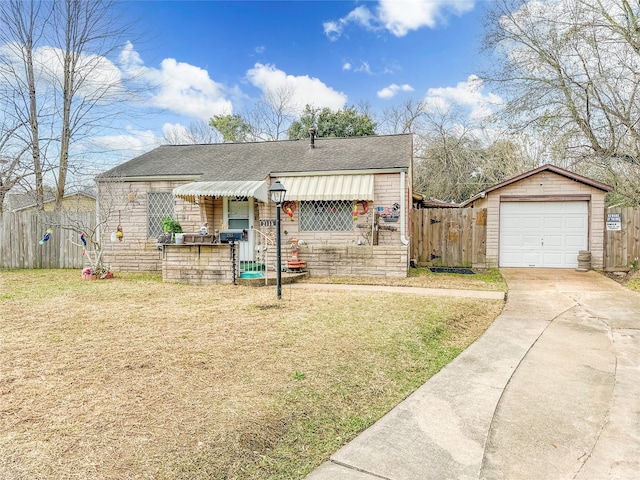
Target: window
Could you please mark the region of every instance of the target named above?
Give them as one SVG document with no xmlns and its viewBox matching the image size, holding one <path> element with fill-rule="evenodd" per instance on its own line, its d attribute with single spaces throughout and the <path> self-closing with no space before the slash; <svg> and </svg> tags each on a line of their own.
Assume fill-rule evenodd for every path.
<svg viewBox="0 0 640 480">
<path fill-rule="evenodd" d="M 165 216 L 174 216 L 174 206 L 172 193 L 168 192 L 166 193 L 148 193 L 147 196 L 148 201 L 147 206 L 147 233 L 148 237 L 157 237 L 164 232 L 163 231 L 162 218 Z"/>
<path fill-rule="evenodd" d="M 353 202 L 346 200 L 341 200 L 337 201 L 300 201 L 300 231 L 352 231 L 354 223 L 353 218 Z"/>
</svg>

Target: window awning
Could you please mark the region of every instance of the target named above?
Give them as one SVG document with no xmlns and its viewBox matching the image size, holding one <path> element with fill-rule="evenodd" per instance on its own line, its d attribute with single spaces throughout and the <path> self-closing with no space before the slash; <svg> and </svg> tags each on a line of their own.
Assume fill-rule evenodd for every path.
<svg viewBox="0 0 640 480">
<path fill-rule="evenodd" d="M 268 201 L 268 196 L 267 185 L 265 181 L 196 181 L 173 189 L 173 196 L 183 198 L 192 201 L 197 197 L 202 196 L 206 196 L 253 197 L 265 203 Z"/>
<path fill-rule="evenodd" d="M 281 177 L 279 179 L 286 189 L 286 200 L 308 201 L 319 200 L 361 200 L 374 201 L 374 175 L 327 175 L 325 176 L 315 176 Z"/>
</svg>

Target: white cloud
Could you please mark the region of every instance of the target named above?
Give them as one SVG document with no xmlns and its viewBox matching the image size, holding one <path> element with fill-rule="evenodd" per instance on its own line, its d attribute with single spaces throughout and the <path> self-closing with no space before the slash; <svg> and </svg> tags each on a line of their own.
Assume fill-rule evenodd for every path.
<svg viewBox="0 0 640 480">
<path fill-rule="evenodd" d="M 361 72 L 366 73 L 371 75 L 372 73 L 371 68 L 368 62 L 364 61 L 359 66 L 353 70 L 355 71 L 353 72 Z"/>
<path fill-rule="evenodd" d="M 283 88 L 290 88 L 292 97 L 291 103 L 296 111 L 289 113 L 299 113 L 307 104 L 319 107 L 327 107 L 335 110 L 343 108 L 347 101 L 347 97 L 344 93 L 335 91 L 318 79 L 306 75 L 300 76 L 289 75 L 272 65 L 256 63 L 247 73 L 247 77 L 250 83 L 264 92 L 275 92 Z"/>
<path fill-rule="evenodd" d="M 107 104 L 123 93 L 122 72 L 115 64 L 103 56 L 81 54 L 77 60 L 74 71 L 75 75 L 76 97 L 89 100 L 91 104 Z M 34 49 L 33 54 L 34 73 L 36 81 L 36 88 L 38 92 L 48 92 L 51 86 L 61 91 L 63 82 L 64 74 L 63 60 L 64 56 L 63 51 L 59 48 L 48 46 L 44 46 Z M 0 56 L 5 64 L 1 69 L 10 74 L 0 76 L 5 80 L 24 71 L 21 58 L 22 49 L 19 44 L 11 42 L 0 46 Z M 43 95 L 40 99 L 41 105 L 46 104 L 52 99 Z M 26 84 L 25 78 L 16 78 L 17 83 Z"/>
<path fill-rule="evenodd" d="M 352 23 L 359 25 L 368 30 L 377 29 L 376 24 L 379 22 L 366 6 L 359 6 L 353 10 L 346 16 L 336 21 L 328 21 L 323 23 L 324 33 L 332 40 L 336 40 L 343 34 L 345 27 Z"/>
<path fill-rule="evenodd" d="M 432 88 L 428 90 L 425 100 L 426 104 L 433 110 L 446 110 L 453 104 L 467 108 L 469 111 L 469 118 L 474 119 L 481 119 L 493 113 L 495 108 L 502 104 L 502 100 L 499 96 L 492 93 L 483 94 L 484 84 L 482 80 L 477 75 L 472 75 L 464 82 L 460 82 L 454 87 Z"/>
<path fill-rule="evenodd" d="M 227 90 L 223 85 L 210 79 L 208 71 L 199 67 L 170 58 L 164 59 L 158 69 L 145 66 L 140 57 L 129 42 L 119 57 L 123 68 L 136 76 L 149 82 L 153 87 L 149 100 L 152 106 L 195 119 L 204 120 L 216 114 L 230 113 L 233 109 L 231 101 L 226 98 Z"/>
<path fill-rule="evenodd" d="M 348 62 L 345 62 L 343 65 L 342 70 L 348 71 L 352 69 L 352 64 Z"/>
<path fill-rule="evenodd" d="M 122 158 L 131 158 L 146 152 L 158 146 L 162 143 L 162 138 L 157 137 L 151 130 L 139 130 L 128 127 L 124 133 L 112 135 L 95 136 L 90 139 L 87 146 L 89 151 L 96 151 L 109 152 L 108 156 L 119 156 Z"/>
<path fill-rule="evenodd" d="M 448 13 L 459 15 L 466 13 L 474 8 L 475 0 L 378 0 L 378 4 L 375 8 L 375 14 L 365 6 L 359 6 L 344 17 L 337 20 L 328 21 L 323 24 L 325 35 L 334 42 L 344 33 L 345 28 L 351 24 L 354 24 L 371 31 L 386 30 L 398 37 L 404 36 L 412 30 L 417 30 L 424 27 L 433 28 L 445 19 Z"/>
<path fill-rule="evenodd" d="M 423 27 L 434 28 L 444 17 L 446 13 L 451 12 L 458 15 L 465 13 L 473 9 L 476 0 L 380 0 L 378 10 L 378 15 L 385 28 L 395 35 L 399 37 L 406 35 L 410 30 L 417 30 Z"/>
<path fill-rule="evenodd" d="M 401 86 L 396 84 L 392 84 L 388 86 L 377 92 L 377 97 L 384 99 L 388 99 L 392 98 L 400 92 L 410 92 L 414 91 L 413 87 L 407 84 L 401 85 Z"/>
</svg>

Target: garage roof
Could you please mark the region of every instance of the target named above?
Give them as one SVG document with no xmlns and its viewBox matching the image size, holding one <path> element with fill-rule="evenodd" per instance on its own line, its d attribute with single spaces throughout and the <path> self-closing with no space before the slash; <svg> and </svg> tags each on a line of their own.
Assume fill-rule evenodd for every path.
<svg viewBox="0 0 640 480">
<path fill-rule="evenodd" d="M 462 203 L 460 206 L 465 207 L 479 198 L 483 198 L 486 194 L 522 180 L 529 177 L 545 171 L 549 171 L 573 180 L 601 190 L 607 192 L 613 191 L 613 187 L 598 181 L 569 171 L 550 164 L 547 164 L 519 175 L 492 186 L 473 196 L 468 200 Z"/>
</svg>

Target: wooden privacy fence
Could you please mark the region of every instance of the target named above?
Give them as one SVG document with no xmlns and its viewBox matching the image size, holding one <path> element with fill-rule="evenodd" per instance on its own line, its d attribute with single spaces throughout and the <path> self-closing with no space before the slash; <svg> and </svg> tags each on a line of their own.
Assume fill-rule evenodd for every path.
<svg viewBox="0 0 640 480">
<path fill-rule="evenodd" d="M 418 265 L 431 266 L 468 267 L 475 265 L 484 265 L 486 258 L 486 225 L 487 211 L 483 208 L 437 208 L 433 209 L 411 210 L 411 257 Z"/>
<path fill-rule="evenodd" d="M 611 207 L 606 209 L 605 214 L 605 220 L 606 222 L 604 240 L 604 269 L 610 271 L 623 271 L 628 270 L 636 258 L 640 258 L 640 209 L 636 207 Z"/>
<path fill-rule="evenodd" d="M 29 211 L 0 213 L 0 268 L 8 269 L 65 268 L 82 268 L 84 263 L 81 246 L 75 245 L 81 242 L 75 226 L 80 225 L 93 228 L 95 224 L 95 213 L 91 212 L 70 213 L 66 212 L 58 213 Z M 48 241 L 42 245 L 39 243 L 48 228 L 54 230 Z"/>
</svg>

